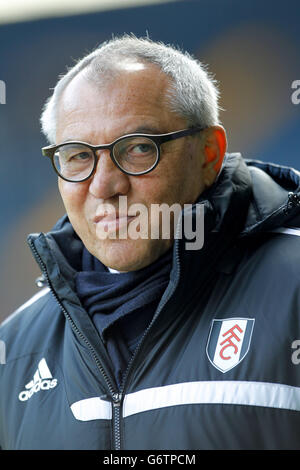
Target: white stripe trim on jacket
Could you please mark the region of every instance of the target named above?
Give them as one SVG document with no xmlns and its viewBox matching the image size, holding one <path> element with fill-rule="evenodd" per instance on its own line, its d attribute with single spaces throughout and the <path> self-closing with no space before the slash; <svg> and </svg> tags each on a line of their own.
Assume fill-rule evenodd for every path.
<svg viewBox="0 0 300 470">
<path fill-rule="evenodd" d="M 300 411 L 300 387 L 296 387 L 283 384 L 262 382 L 240 381 L 200 381 L 196 382 L 190 382 L 180 383 L 145 389 L 125 395 L 123 405 L 123 416 L 124 418 L 140 413 L 170 407 L 182 405 L 205 404 L 241 405 L 254 406 Z M 99 419 L 111 419 L 112 415 L 112 406 L 110 402 L 102 400 L 98 397 L 77 401 L 71 405 L 71 409 L 76 419 L 83 421 Z"/>
</svg>

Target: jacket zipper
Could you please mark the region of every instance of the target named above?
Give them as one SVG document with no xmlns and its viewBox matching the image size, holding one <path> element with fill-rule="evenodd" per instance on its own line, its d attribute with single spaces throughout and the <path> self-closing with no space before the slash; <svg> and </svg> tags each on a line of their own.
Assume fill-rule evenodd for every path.
<svg viewBox="0 0 300 470">
<path fill-rule="evenodd" d="M 122 399 L 123 397 L 121 393 L 115 393 L 113 397 L 113 424 L 114 446 L 115 450 L 121 450 L 121 409 Z"/>
<path fill-rule="evenodd" d="M 272 218 L 279 215 L 283 215 L 285 216 L 289 214 L 294 210 L 292 209 L 299 207 L 300 205 L 300 195 L 299 191 L 298 193 L 289 192 L 288 195 L 288 200 L 271 214 L 268 218 L 272 217 Z M 258 222 L 244 230 L 240 235 L 240 238 L 244 238 L 244 237 L 256 232 L 262 225 L 265 221 L 267 219 L 263 219 L 265 220 Z"/>
<path fill-rule="evenodd" d="M 113 435 L 114 449 L 120 450 L 121 446 L 120 431 L 120 413 L 122 396 L 120 393 L 116 392 L 109 377 L 103 367 L 93 347 L 77 326 L 70 315 L 61 302 L 58 296 L 52 286 L 47 269 L 32 240 L 28 238 L 28 242 L 32 252 L 43 274 L 44 278 L 47 282 L 49 288 L 60 308 L 70 323 L 72 328 L 76 335 L 82 339 L 88 347 L 94 360 L 95 360 L 97 366 L 104 379 L 110 393 L 110 397 L 112 402 L 113 419 Z"/>
<path fill-rule="evenodd" d="M 121 428 L 122 406 L 122 399 L 125 394 L 125 387 L 130 371 L 131 370 L 135 359 L 138 354 L 145 339 L 157 318 L 167 303 L 173 295 L 178 285 L 180 277 L 181 265 L 180 267 L 179 245 L 179 241 L 176 237 L 175 244 L 175 258 L 177 270 L 177 275 L 172 289 L 169 294 L 164 300 L 155 313 L 153 318 L 148 326 L 144 332 L 139 343 L 132 356 L 129 362 L 125 371 L 120 389 L 120 393 L 118 394 L 119 402 L 119 407 L 116 402 L 115 406 L 118 411 L 118 417 L 115 423 L 115 431 L 118 438 L 119 449 L 121 449 Z M 177 232 L 179 229 L 177 227 Z M 176 226 L 179 227 L 179 224 Z"/>
<path fill-rule="evenodd" d="M 165 298 L 163 303 L 159 307 L 150 323 L 144 332 L 138 345 L 135 350 L 133 355 L 130 360 L 126 370 L 124 376 L 121 387 L 121 395 L 124 390 L 127 377 L 132 364 L 141 347 L 142 344 L 149 331 L 152 327 L 154 322 L 174 293 L 177 287 L 179 281 L 180 275 L 180 269 L 179 246 L 179 242 L 175 247 L 175 256 L 177 268 L 177 276 L 171 292 L 169 293 L 168 297 Z"/>
<path fill-rule="evenodd" d="M 287 214 L 295 207 L 300 206 L 300 197 L 299 193 L 295 193 L 291 192 L 288 195 L 288 201 L 286 205 L 285 210 L 284 212 Z"/>
</svg>

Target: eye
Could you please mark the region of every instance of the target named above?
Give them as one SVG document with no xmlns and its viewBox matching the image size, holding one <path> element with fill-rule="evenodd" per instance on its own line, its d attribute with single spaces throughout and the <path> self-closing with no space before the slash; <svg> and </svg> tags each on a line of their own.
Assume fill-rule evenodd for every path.
<svg viewBox="0 0 300 470">
<path fill-rule="evenodd" d="M 135 145 L 128 148 L 127 151 L 128 154 L 135 156 L 144 155 L 153 152 L 153 145 L 151 144 L 145 143 L 141 143 L 136 145 Z"/>
<path fill-rule="evenodd" d="M 143 171 L 139 169 L 141 164 L 147 167 L 152 165 L 157 155 L 157 149 L 155 144 L 150 138 L 139 136 L 135 137 L 130 137 L 122 139 L 116 144 L 113 151 L 114 153 L 114 157 L 123 168 L 129 169 L 128 167 L 129 163 L 132 165 L 139 165 L 138 171 Z M 133 171 L 131 167 L 129 171 Z"/>
<path fill-rule="evenodd" d="M 68 159 L 69 162 L 71 160 L 80 161 L 86 160 L 92 157 L 91 156 L 89 153 L 85 152 L 82 152 L 75 155 L 71 155 Z"/>
<path fill-rule="evenodd" d="M 92 152 L 88 149 L 84 148 L 78 148 L 70 146 L 65 146 L 61 148 L 56 152 L 56 156 L 62 164 L 77 164 L 90 161 L 93 157 L 93 156 Z"/>
</svg>

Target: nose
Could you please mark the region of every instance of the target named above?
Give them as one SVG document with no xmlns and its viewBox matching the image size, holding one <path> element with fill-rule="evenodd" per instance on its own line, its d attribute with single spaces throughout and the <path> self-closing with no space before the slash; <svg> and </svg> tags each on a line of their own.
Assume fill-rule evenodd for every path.
<svg viewBox="0 0 300 470">
<path fill-rule="evenodd" d="M 104 199 L 106 200 L 117 195 L 126 195 L 130 186 L 129 176 L 125 174 L 115 165 L 110 156 L 109 150 L 101 150 L 97 151 L 98 159 L 96 170 L 91 179 L 89 187 L 89 191 L 94 197 Z"/>
</svg>

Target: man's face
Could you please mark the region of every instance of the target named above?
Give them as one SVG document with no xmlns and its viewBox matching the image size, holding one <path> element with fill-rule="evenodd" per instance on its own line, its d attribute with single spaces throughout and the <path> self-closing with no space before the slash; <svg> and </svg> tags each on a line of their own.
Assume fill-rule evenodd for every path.
<svg viewBox="0 0 300 470">
<path fill-rule="evenodd" d="M 99 151 L 99 158 L 96 171 L 90 179 L 79 183 L 67 182 L 59 178 L 59 189 L 67 212 L 74 229 L 88 250 L 105 265 L 120 271 L 130 271 L 143 268 L 157 259 L 173 244 L 173 239 L 151 239 L 151 205 L 164 203 L 169 205 L 193 203 L 204 189 L 202 170 L 203 158 L 200 134 L 164 143 L 161 147 L 161 158 L 157 167 L 150 173 L 139 176 L 130 176 L 123 173 L 117 168 L 111 159 L 108 151 Z M 82 73 L 75 77 L 65 90 L 60 101 L 57 126 L 56 142 L 61 143 L 68 140 L 84 141 L 93 145 L 107 144 L 124 135 L 139 132 L 151 134 L 158 134 L 176 131 L 187 127 L 185 120 L 171 112 L 165 102 L 165 94 L 170 80 L 154 66 L 137 64 L 139 66 L 123 70 L 120 76 L 111 82 L 99 87 L 88 82 Z M 115 237 L 99 237 L 100 224 L 102 229 L 106 219 L 100 220 L 104 208 L 113 207 L 118 211 L 120 196 L 127 196 L 127 208 L 138 202 L 148 209 L 149 237 L 136 239 Z M 125 223 L 129 231 L 130 225 L 138 219 L 126 218 L 119 221 L 121 225 Z M 104 230 L 111 226 L 107 224 Z"/>
</svg>

